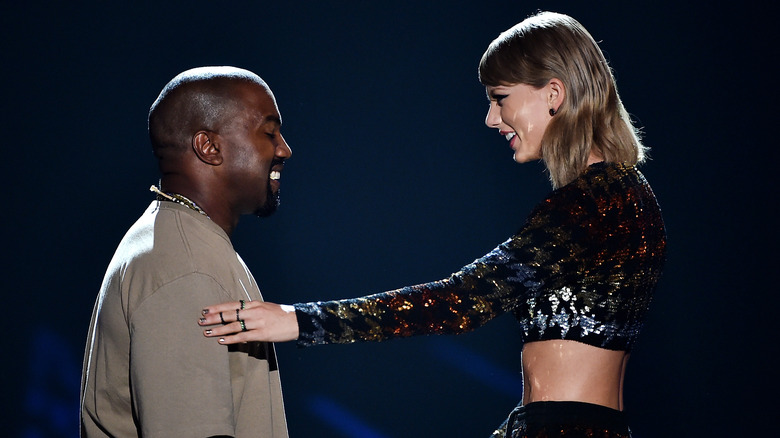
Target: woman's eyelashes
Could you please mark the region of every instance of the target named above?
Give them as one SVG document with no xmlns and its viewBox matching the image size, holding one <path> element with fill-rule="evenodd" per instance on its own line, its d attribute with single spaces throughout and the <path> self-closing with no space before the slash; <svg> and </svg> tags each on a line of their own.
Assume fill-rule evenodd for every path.
<svg viewBox="0 0 780 438">
<path fill-rule="evenodd" d="M 502 101 L 509 95 L 503 94 L 496 94 L 498 95 L 493 95 L 494 100 L 495 99 L 498 106 L 502 106 Z"/>
</svg>

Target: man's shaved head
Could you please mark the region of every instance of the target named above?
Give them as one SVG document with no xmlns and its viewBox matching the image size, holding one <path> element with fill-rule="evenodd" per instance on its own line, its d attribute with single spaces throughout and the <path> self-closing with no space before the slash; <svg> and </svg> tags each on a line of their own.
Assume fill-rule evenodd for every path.
<svg viewBox="0 0 780 438">
<path fill-rule="evenodd" d="M 200 130 L 219 132 L 220 127 L 224 126 L 240 108 L 241 100 L 237 98 L 237 84 L 257 84 L 271 93 L 266 83 L 257 75 L 249 71 L 233 67 L 201 67 L 188 70 L 179 74 L 166 85 L 150 108 L 148 120 L 148 128 L 153 150 L 158 158 L 168 157 L 186 151 L 191 145 L 192 136 Z"/>
</svg>

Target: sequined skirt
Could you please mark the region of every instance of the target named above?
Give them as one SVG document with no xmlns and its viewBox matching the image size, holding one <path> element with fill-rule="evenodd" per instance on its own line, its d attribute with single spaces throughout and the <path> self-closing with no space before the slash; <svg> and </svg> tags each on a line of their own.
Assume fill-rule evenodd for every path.
<svg viewBox="0 0 780 438">
<path fill-rule="evenodd" d="M 569 438 L 630 438 L 631 434 L 623 412 L 602 406 L 588 403 L 562 401 L 564 402 L 534 402 L 515 408 L 510 415 L 506 427 L 506 438 L 550 438 L 554 437 Z"/>
</svg>

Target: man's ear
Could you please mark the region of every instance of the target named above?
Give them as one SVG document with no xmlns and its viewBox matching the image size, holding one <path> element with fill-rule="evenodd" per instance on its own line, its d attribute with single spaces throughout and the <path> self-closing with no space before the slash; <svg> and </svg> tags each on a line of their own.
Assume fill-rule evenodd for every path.
<svg viewBox="0 0 780 438">
<path fill-rule="evenodd" d="M 216 141 L 216 136 L 213 132 L 205 131 L 199 131 L 192 137 L 192 148 L 198 158 L 205 163 L 210 165 L 217 166 L 223 163 L 223 159 L 220 148 Z"/>
</svg>

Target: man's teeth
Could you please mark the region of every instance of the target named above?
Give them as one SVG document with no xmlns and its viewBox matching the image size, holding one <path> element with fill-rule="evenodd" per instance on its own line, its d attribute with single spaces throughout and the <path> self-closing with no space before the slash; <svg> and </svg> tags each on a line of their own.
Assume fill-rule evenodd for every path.
<svg viewBox="0 0 780 438">
<path fill-rule="evenodd" d="M 280 172 L 278 171 L 274 171 L 270 172 L 270 179 L 273 180 L 279 180 L 280 178 Z"/>
<path fill-rule="evenodd" d="M 509 141 L 517 134 L 514 132 L 510 132 L 505 135 L 506 140 Z"/>
</svg>

